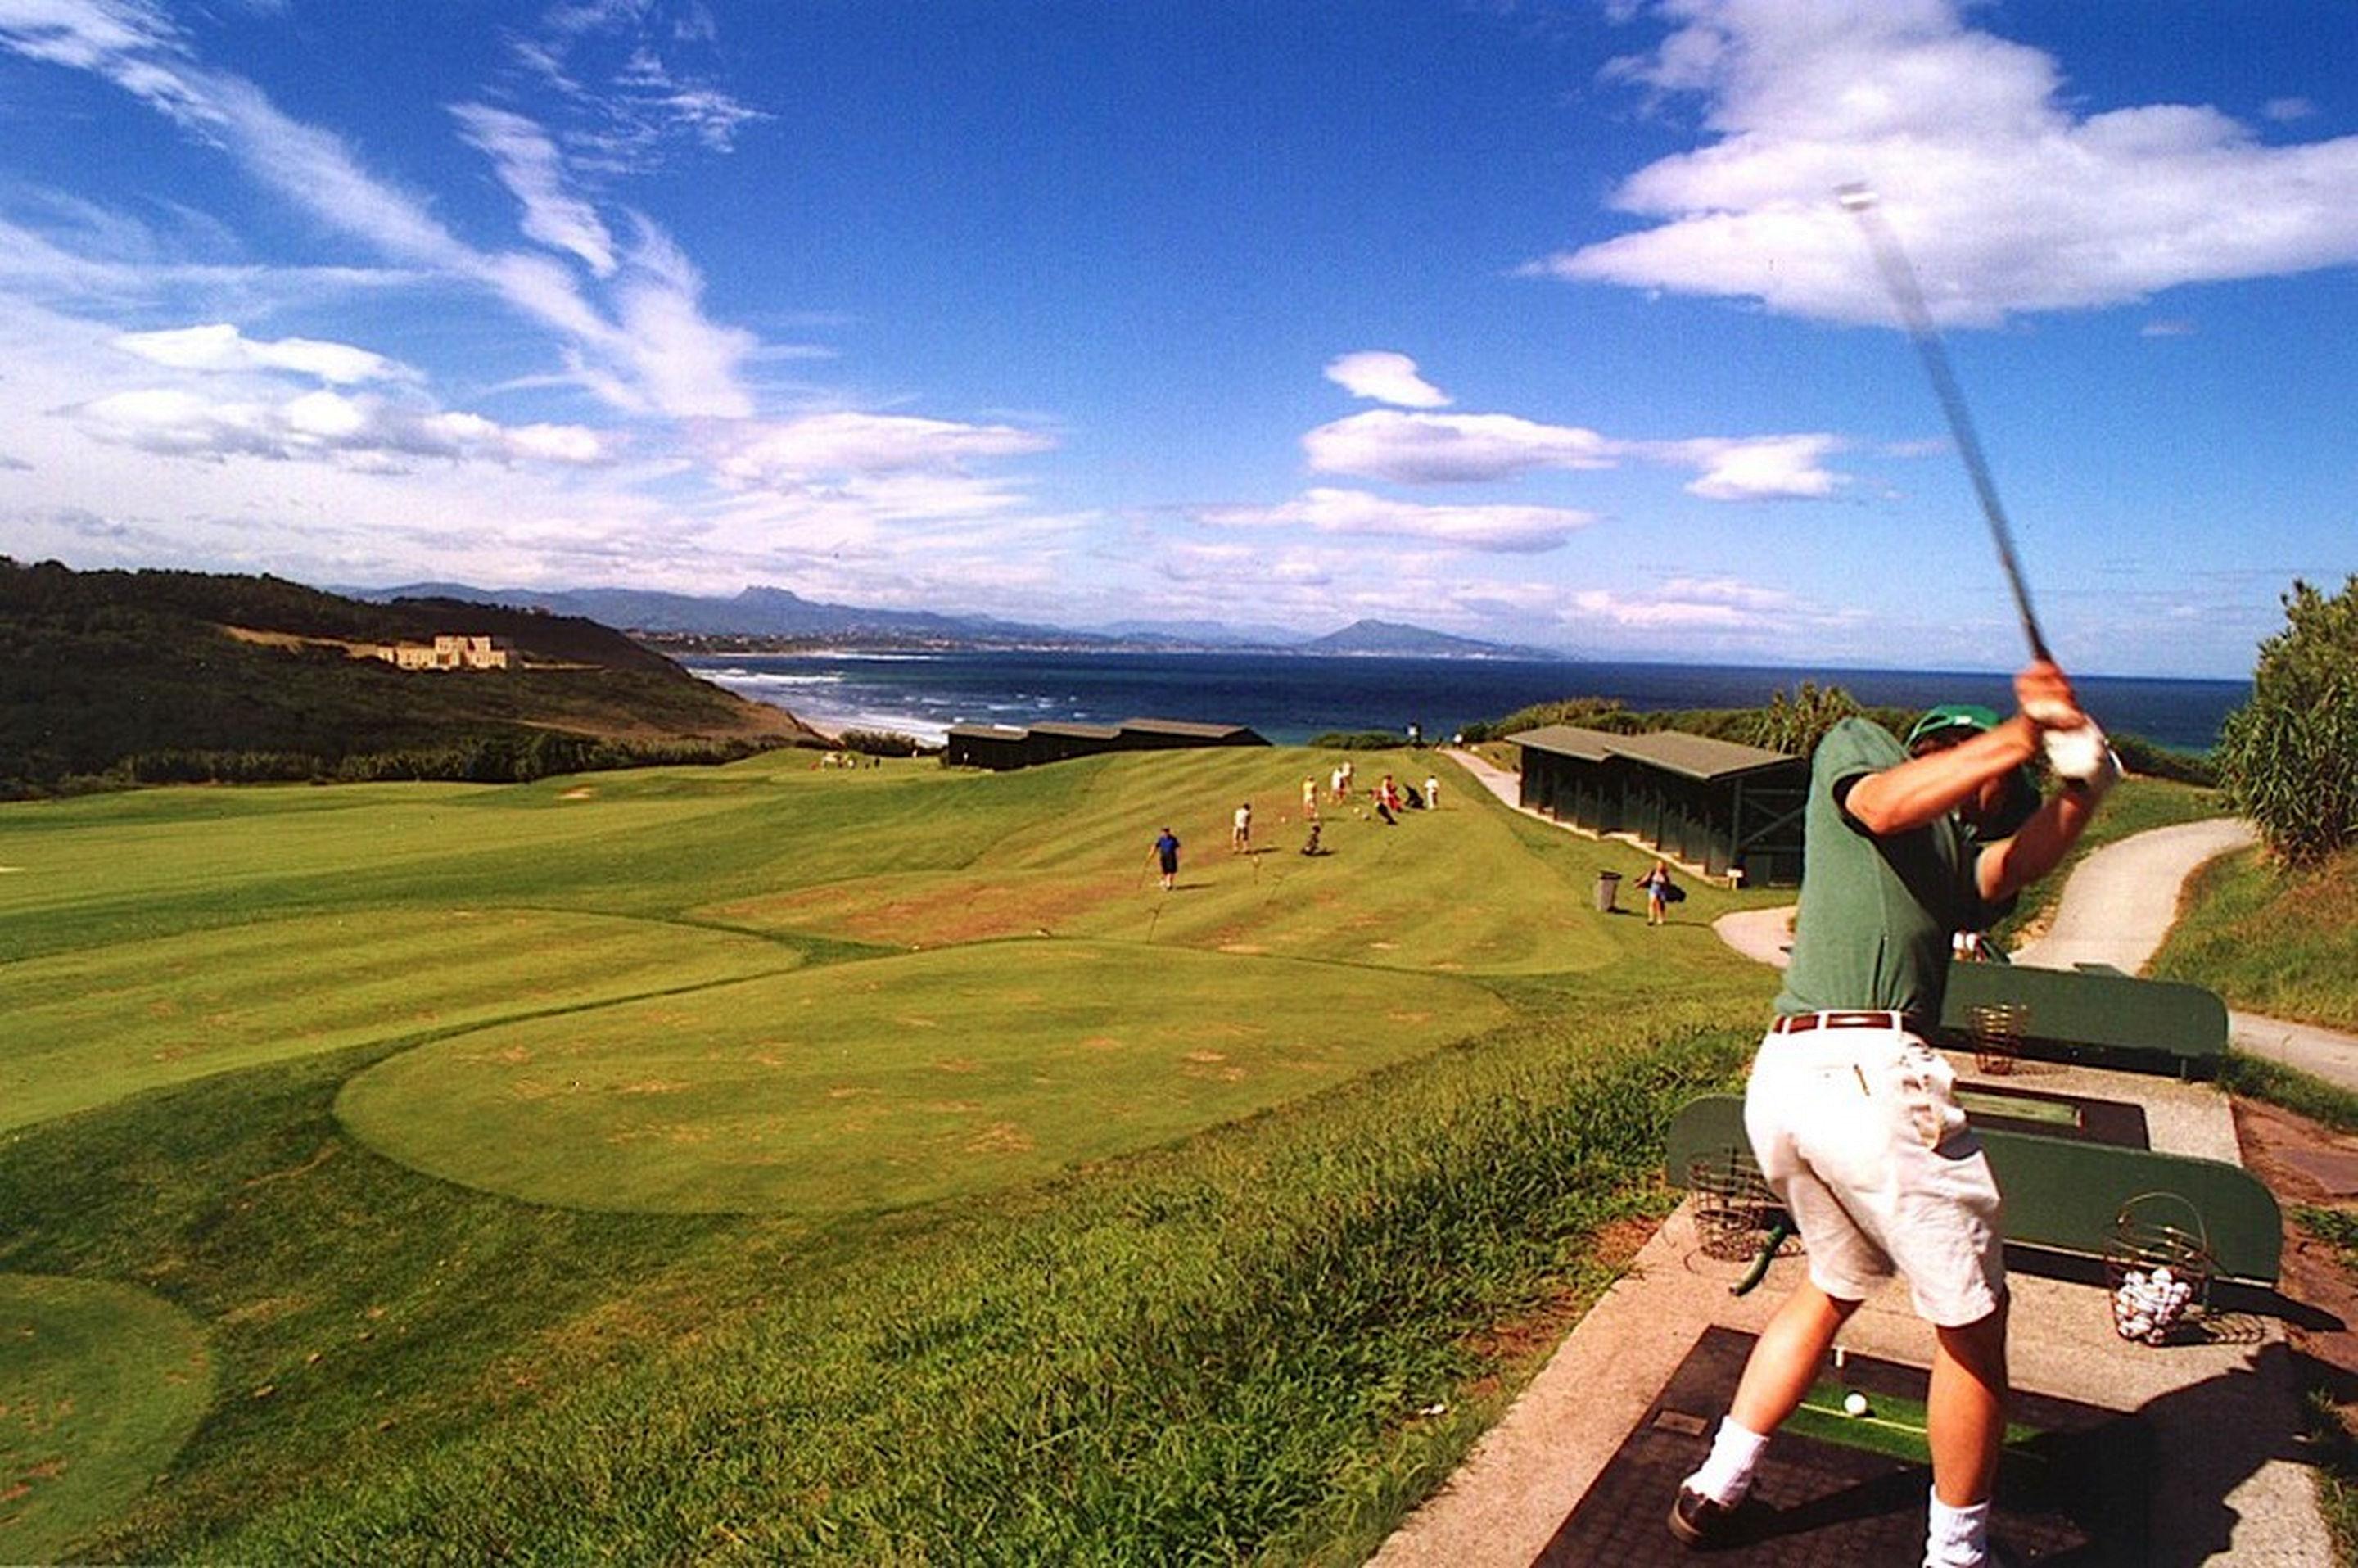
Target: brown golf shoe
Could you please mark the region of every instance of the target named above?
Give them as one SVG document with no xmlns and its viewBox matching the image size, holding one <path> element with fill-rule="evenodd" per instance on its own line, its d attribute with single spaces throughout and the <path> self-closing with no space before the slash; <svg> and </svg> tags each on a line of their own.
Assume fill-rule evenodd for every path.
<svg viewBox="0 0 2358 1568">
<path fill-rule="evenodd" d="M 1735 1520 L 1741 1505 L 1722 1505 L 1682 1485 L 1676 1494 L 1668 1519 L 1669 1530 L 1681 1543 L 1692 1549 L 1705 1550 L 1730 1544 L 1736 1537 Z"/>
</svg>

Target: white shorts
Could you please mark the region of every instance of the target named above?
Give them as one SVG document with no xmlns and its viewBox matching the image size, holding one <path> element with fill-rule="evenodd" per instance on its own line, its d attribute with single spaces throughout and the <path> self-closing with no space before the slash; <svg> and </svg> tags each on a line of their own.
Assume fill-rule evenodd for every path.
<svg viewBox="0 0 2358 1568">
<path fill-rule="evenodd" d="M 1963 1326 L 1993 1314 L 2006 1301 L 2001 1198 L 1979 1141 L 1953 1095 L 1953 1071 L 1944 1057 L 1901 1027 L 1820 1028 L 1766 1035 L 1753 1065 L 1746 1098 L 1745 1124 L 1764 1177 L 1793 1217 L 1808 1254 L 1811 1278 L 1828 1296 L 1860 1301 L 1896 1271 L 1907 1279 L 1918 1314 L 1938 1326 Z"/>
</svg>

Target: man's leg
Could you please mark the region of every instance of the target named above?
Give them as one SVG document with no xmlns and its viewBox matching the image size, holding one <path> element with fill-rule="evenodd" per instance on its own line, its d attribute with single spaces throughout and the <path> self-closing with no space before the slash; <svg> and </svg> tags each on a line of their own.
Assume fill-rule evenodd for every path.
<svg viewBox="0 0 2358 1568">
<path fill-rule="evenodd" d="M 1714 1544 L 1729 1528 L 1733 1513 L 1749 1489 L 1755 1466 L 1768 1437 L 1792 1412 L 1809 1390 L 1839 1329 L 1858 1308 L 1858 1301 L 1833 1298 L 1813 1281 L 1805 1280 L 1785 1301 L 1761 1334 L 1747 1364 L 1733 1407 L 1717 1430 L 1704 1465 L 1682 1483 L 1669 1519 L 1672 1534 L 1691 1547 Z"/>
<path fill-rule="evenodd" d="M 1939 1329 L 1928 1406 L 1928 1436 L 1931 1449 L 1936 1493 L 1951 1507 L 1965 1507 L 1986 1500 L 1991 1494 L 2004 1433 L 2004 1407 L 2008 1387 L 2006 1342 L 2008 1309 L 2005 1303 L 1978 1322 L 1961 1327 Z"/>
<path fill-rule="evenodd" d="M 1816 1379 L 1837 1333 L 1858 1308 L 1860 1302 L 1834 1299 L 1806 1277 L 1778 1310 L 1755 1344 L 1729 1413 L 1740 1426 L 1764 1436 L 1775 1431 L 1796 1409 Z"/>
<path fill-rule="evenodd" d="M 1970 1325 L 1938 1328 L 1926 1422 L 1933 1468 L 1924 1563 L 1940 1568 L 1973 1568 L 1986 1562 L 1990 1501 L 2004 1434 L 2005 1403 L 2008 1386 L 2006 1347 L 2007 1309 L 2003 1301 L 1996 1310 Z"/>
</svg>

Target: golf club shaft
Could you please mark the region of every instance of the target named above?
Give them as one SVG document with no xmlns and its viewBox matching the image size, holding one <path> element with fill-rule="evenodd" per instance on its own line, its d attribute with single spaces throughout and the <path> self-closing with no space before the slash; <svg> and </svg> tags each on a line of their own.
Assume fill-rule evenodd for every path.
<svg viewBox="0 0 2358 1568">
<path fill-rule="evenodd" d="M 1789 1217 L 1780 1214 L 1765 1234 L 1760 1247 L 1746 1273 L 1728 1288 L 1730 1294 L 1738 1297 L 1747 1294 L 1764 1280 L 1770 1265 L 1785 1243 L 1793 1234 L 1792 1223 Z"/>
<path fill-rule="evenodd" d="M 1843 204 L 1857 220 L 1889 294 L 1928 373 L 1974 486 L 2009 584 L 2033 657 L 2052 662 L 2034 613 L 2012 539 L 2012 534 L 1942 339 L 1931 319 L 1912 267 L 1895 233 L 1867 194 L 1849 187 L 1843 194 Z"/>
</svg>

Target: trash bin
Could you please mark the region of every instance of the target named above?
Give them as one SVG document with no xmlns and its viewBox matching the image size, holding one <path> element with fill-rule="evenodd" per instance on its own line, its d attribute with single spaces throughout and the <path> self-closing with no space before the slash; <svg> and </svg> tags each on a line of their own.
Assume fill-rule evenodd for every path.
<svg viewBox="0 0 2358 1568">
<path fill-rule="evenodd" d="M 1599 871 L 1595 889 L 1595 908 L 1601 913 L 1616 912 L 1618 883 L 1622 873 L 1608 870 Z"/>
</svg>

